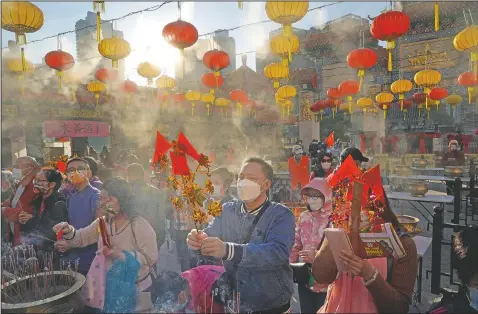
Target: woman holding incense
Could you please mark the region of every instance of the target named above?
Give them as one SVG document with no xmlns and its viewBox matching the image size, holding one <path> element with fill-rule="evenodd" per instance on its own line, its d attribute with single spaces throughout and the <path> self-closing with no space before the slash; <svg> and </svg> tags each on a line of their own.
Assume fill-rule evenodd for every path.
<svg viewBox="0 0 478 314">
<path fill-rule="evenodd" d="M 417 249 L 411 237 L 401 232 L 401 227 L 397 218 L 390 208 L 388 201 L 384 195 L 384 204 L 379 211 L 378 220 L 382 223 L 391 223 L 398 235 L 407 256 L 399 260 L 389 257 L 384 257 L 364 259 L 366 255 L 358 232 L 349 232 L 349 237 L 354 253 L 349 253 L 345 251 L 340 251 L 340 260 L 348 267 L 348 272 L 338 272 L 331 247 L 326 238 L 315 258 L 312 270 L 315 281 L 322 284 L 330 284 L 327 294 L 325 305 L 318 311 L 321 313 L 407 313 L 411 303 L 418 267 Z M 369 223 L 364 218 L 360 225 L 360 229 L 367 228 Z M 376 201 L 375 196 L 371 196 L 375 206 L 381 206 Z M 335 218 L 333 212 L 331 219 Z"/>
<path fill-rule="evenodd" d="M 301 195 L 304 201 L 307 205 L 307 210 L 300 215 L 295 232 L 295 242 L 289 260 L 290 263 L 296 263 L 301 260 L 305 263 L 312 264 L 315 256 L 322 243 L 324 235 L 324 231 L 327 227 L 329 223 L 329 217 L 332 211 L 332 190 L 324 178 L 314 178 L 301 191 Z M 298 282 L 298 289 L 301 309 L 301 313 L 316 313 L 325 301 L 327 286 L 313 281 L 306 283 L 302 283 Z"/>
<path fill-rule="evenodd" d="M 116 177 L 105 182 L 102 187 L 100 207 L 101 217 L 85 228 L 77 230 L 66 222 L 62 222 L 54 227 L 55 232 L 63 233 L 63 240 L 56 243 L 57 249 L 61 252 L 69 246 L 74 247 L 83 247 L 98 242 L 99 249 L 88 273 L 86 282 L 82 292 L 86 304 L 90 307 L 99 309 L 106 313 L 121 313 L 146 311 L 152 308 L 150 288 L 152 284 L 151 272 L 158 257 L 158 252 L 155 232 L 148 222 L 134 211 L 134 196 L 130 185 L 126 180 Z"/>
<path fill-rule="evenodd" d="M 32 227 L 32 234 L 26 237 L 32 242 L 37 245 L 41 251 L 54 251 L 53 245 L 56 239 L 56 235 L 52 228 L 57 224 L 63 221 L 68 221 L 68 215 L 65 195 L 59 193 L 63 178 L 61 173 L 55 169 L 51 168 L 43 168 L 37 175 L 33 182 L 34 186 L 33 191 L 41 197 L 33 202 L 33 214 L 29 214 L 25 212 L 19 213 L 19 222 L 22 224 L 30 224 Z"/>
</svg>

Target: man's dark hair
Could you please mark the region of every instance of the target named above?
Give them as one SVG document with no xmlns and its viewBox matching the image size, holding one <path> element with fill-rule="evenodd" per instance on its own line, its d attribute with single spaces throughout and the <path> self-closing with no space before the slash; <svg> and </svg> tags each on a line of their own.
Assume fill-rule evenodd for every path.
<svg viewBox="0 0 478 314">
<path fill-rule="evenodd" d="M 89 164 L 87 160 L 83 158 L 77 157 L 72 157 L 74 158 L 70 158 L 67 162 L 66 166 L 68 169 L 68 167 L 71 162 L 78 161 L 85 163 L 88 167 L 89 169 Z"/>
<path fill-rule="evenodd" d="M 262 171 L 268 180 L 273 181 L 273 177 L 274 175 L 272 166 L 267 162 L 261 158 L 255 157 L 249 157 L 251 158 L 247 158 L 244 162 L 244 164 L 249 163 L 256 163 L 260 165 L 262 170 Z"/>
<path fill-rule="evenodd" d="M 229 188 L 232 183 L 234 179 L 234 175 L 226 168 L 225 167 L 221 167 L 213 170 L 210 174 L 212 175 L 216 175 L 220 177 L 223 183 L 225 188 Z"/>
<path fill-rule="evenodd" d="M 51 168 L 45 168 L 41 170 L 45 173 L 46 178 L 49 183 L 53 182 L 55 185 L 53 189 L 54 192 L 57 192 L 61 186 L 62 184 L 63 179 L 62 175 L 58 170 Z"/>
<path fill-rule="evenodd" d="M 458 272 L 458 276 L 463 284 L 468 285 L 473 277 L 478 274 L 478 227 L 467 227 L 456 234 L 454 239 L 453 246 L 453 250 L 455 257 L 454 268 L 456 268 Z"/>
<path fill-rule="evenodd" d="M 91 171 L 93 176 L 96 176 L 98 172 L 99 167 L 98 162 L 92 157 L 88 156 L 83 158 L 86 160 Z"/>
<path fill-rule="evenodd" d="M 144 177 L 145 172 L 144 169 L 142 165 L 137 163 L 133 163 L 128 166 L 127 171 L 128 174 L 132 174 Z"/>
</svg>

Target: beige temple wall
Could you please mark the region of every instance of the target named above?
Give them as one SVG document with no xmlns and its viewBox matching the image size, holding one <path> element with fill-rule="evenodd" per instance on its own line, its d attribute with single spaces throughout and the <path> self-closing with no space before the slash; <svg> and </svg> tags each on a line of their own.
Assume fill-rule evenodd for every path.
<svg viewBox="0 0 478 314">
<path fill-rule="evenodd" d="M 313 92 L 305 90 L 299 91 L 299 114 L 298 118 L 299 128 L 299 137 L 303 142 L 305 146 L 305 149 L 307 149 L 309 144 L 311 143 L 312 139 L 316 139 L 320 140 L 320 121 L 316 122 L 312 114 L 308 111 L 310 107 L 315 101 L 316 96 Z"/>
<path fill-rule="evenodd" d="M 354 131 L 365 132 L 376 132 L 376 136 L 374 140 L 374 153 L 381 153 L 382 149 L 382 145 L 380 141 L 381 137 L 385 136 L 385 120 L 384 122 L 382 111 L 379 111 L 378 114 L 367 114 L 365 115 L 360 113 L 352 115 L 351 124 L 352 122 L 352 128 Z M 360 143 L 360 139 L 358 135 L 354 133 L 353 137 L 356 147 L 359 147 Z"/>
</svg>

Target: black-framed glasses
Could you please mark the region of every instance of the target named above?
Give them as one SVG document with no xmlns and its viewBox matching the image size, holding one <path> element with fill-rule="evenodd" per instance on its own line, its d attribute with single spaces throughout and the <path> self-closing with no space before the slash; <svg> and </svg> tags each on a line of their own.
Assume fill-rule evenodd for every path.
<svg viewBox="0 0 478 314">
<path fill-rule="evenodd" d="M 88 170 L 88 168 L 83 166 L 79 166 L 78 168 L 74 168 L 72 167 L 67 169 L 67 173 L 70 174 L 74 173 L 74 172 L 78 171 L 79 174 L 80 172 L 80 174 L 87 170 Z"/>
</svg>

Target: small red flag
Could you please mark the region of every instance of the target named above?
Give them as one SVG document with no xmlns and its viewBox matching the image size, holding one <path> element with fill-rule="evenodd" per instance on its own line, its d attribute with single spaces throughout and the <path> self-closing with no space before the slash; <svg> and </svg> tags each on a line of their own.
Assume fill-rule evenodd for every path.
<svg viewBox="0 0 478 314">
<path fill-rule="evenodd" d="M 57 168 L 60 173 L 65 174 L 66 172 L 66 163 L 62 161 L 58 161 L 57 164 Z"/>
<path fill-rule="evenodd" d="M 351 182 L 354 181 L 354 177 L 357 177 L 360 173 L 360 169 L 358 168 L 351 155 L 349 155 L 336 171 L 335 171 L 326 178 L 326 180 L 331 188 L 335 188 L 338 183 L 348 178 Z"/>
<path fill-rule="evenodd" d="M 179 154 L 171 151 L 170 154 L 172 169 L 174 175 L 190 175 L 190 168 L 189 170 L 187 159 L 185 154 Z"/>
<path fill-rule="evenodd" d="M 334 131 L 332 131 L 329 135 L 324 141 L 324 142 L 328 147 L 332 147 L 333 146 L 335 142 L 334 141 Z"/>
<path fill-rule="evenodd" d="M 380 170 L 379 165 L 377 165 L 373 167 L 366 171 L 363 177 L 365 184 L 369 185 L 373 193 L 382 204 L 385 204 L 385 200 L 383 186 L 382 186 Z"/>
<path fill-rule="evenodd" d="M 158 131 L 157 130 L 157 135 L 156 139 L 155 150 L 152 161 L 152 165 L 153 165 L 161 160 L 159 159 L 172 147 L 171 145 L 163 135 Z"/>
<path fill-rule="evenodd" d="M 181 131 L 178 136 L 177 143 L 180 149 L 184 151 L 184 152 L 195 160 L 198 161 L 200 157 L 200 155 Z"/>
</svg>

